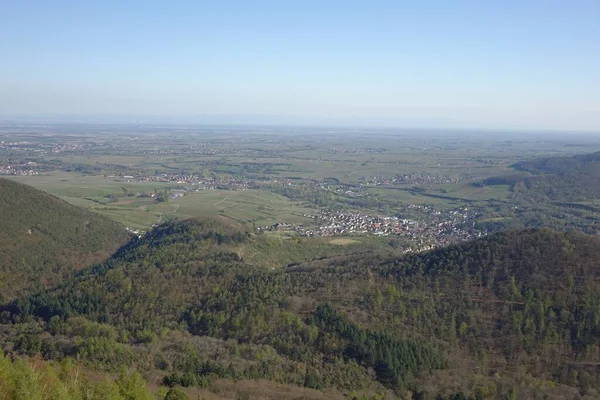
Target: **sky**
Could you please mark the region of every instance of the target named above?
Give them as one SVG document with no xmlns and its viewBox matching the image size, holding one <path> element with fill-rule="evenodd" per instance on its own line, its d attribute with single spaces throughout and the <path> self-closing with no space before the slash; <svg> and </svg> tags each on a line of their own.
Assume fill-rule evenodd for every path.
<svg viewBox="0 0 600 400">
<path fill-rule="evenodd" d="M 185 120 L 337 123 L 434 127 L 600 131 L 600 0 L 556 0 L 322 1 L 225 1 L 122 1 L 0 0 L 0 116 L 117 116 L 136 119 L 168 117 L 175 121 Z"/>
</svg>

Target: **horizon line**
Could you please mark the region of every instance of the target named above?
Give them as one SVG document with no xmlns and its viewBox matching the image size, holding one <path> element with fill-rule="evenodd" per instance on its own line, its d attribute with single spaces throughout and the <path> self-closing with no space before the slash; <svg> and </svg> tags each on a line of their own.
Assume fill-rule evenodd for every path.
<svg viewBox="0 0 600 400">
<path fill-rule="evenodd" d="M 494 133 L 538 133 L 569 134 L 600 134 L 600 129 L 579 129 L 539 127 L 501 127 L 479 126 L 457 121 L 449 121 L 445 124 L 420 122 L 401 122 L 394 118 L 384 117 L 377 118 L 371 117 L 326 117 L 302 116 L 246 114 L 180 115 L 124 114 L 8 114 L 4 115 L 0 114 L 0 124 L 61 124 L 133 126 L 131 127 L 171 126 L 192 127 L 196 126 L 251 127 L 294 128 L 296 127 L 309 128 L 373 129 L 381 129 L 385 130 L 396 129 L 426 131 L 448 131 Z M 232 121 L 223 121 L 223 119 L 232 119 Z"/>
</svg>

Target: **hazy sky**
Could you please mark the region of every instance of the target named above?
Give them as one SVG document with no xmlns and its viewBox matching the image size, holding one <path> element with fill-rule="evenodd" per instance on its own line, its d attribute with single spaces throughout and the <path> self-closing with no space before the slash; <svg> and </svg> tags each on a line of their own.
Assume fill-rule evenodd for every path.
<svg viewBox="0 0 600 400">
<path fill-rule="evenodd" d="M 0 115 L 94 114 L 187 116 L 201 115 L 240 115 L 315 120 L 360 121 L 387 124 L 460 127 L 577 129 L 600 131 L 600 0 L 579 0 L 375 1 L 292 1 L 226 1 L 54 1 L 0 0 Z"/>
</svg>

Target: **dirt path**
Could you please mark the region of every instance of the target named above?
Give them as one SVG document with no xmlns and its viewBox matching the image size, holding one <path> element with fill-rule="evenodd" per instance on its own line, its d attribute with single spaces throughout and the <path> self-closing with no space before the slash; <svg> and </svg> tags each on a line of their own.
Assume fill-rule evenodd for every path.
<svg viewBox="0 0 600 400">
<path fill-rule="evenodd" d="M 222 203 L 228 199 L 228 196 L 227 196 L 222 200 L 220 201 L 213 204 L 213 205 L 217 205 Z"/>
</svg>

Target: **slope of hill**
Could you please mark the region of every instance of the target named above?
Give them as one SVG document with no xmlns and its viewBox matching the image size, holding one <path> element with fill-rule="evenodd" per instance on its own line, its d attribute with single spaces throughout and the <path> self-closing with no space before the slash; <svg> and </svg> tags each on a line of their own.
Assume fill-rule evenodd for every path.
<svg viewBox="0 0 600 400">
<path fill-rule="evenodd" d="M 566 157 L 553 157 L 517 163 L 513 167 L 518 170 L 533 175 L 523 178 L 514 185 L 513 190 L 518 197 L 532 201 L 543 200 L 557 202 L 571 202 L 588 200 L 600 197 L 600 151 L 596 153 Z"/>
<path fill-rule="evenodd" d="M 478 229 L 493 231 L 531 227 L 550 227 L 557 230 L 577 230 L 590 234 L 600 234 L 600 210 L 598 206 L 600 199 L 600 152 L 568 157 L 553 157 L 521 162 L 513 165 L 514 169 L 505 175 L 492 177 L 473 184 L 477 186 L 509 186 L 511 193 L 507 200 L 490 202 L 485 207 L 486 216 L 477 223 Z"/>
<path fill-rule="evenodd" d="M 51 195 L 28 186 L 6 179 L 0 179 L 0 296 L 8 298 L 23 291 L 37 290 L 54 284 L 70 276 L 74 270 L 80 269 L 93 263 L 103 261 L 128 240 L 129 236 L 125 229 L 117 223 L 90 212 L 71 205 Z"/>
<path fill-rule="evenodd" d="M 102 382 L 98 382 L 86 375 L 80 367 L 74 364 L 72 360 L 66 359 L 59 364 L 45 362 L 39 359 L 17 358 L 13 360 L 0 353 L 0 398 L 4 400 L 36 400 L 47 399 L 78 400 L 82 399 L 93 400 L 103 400 L 107 399 L 116 400 L 139 400 L 170 399 L 175 397 L 167 397 L 168 393 L 164 390 L 155 397 L 151 393 L 147 385 L 138 373 L 129 373 L 124 370 L 115 381 L 107 378 Z M 177 397 L 182 400 L 188 397 Z"/>
<path fill-rule="evenodd" d="M 512 167 L 517 172 L 507 175 L 491 177 L 475 184 L 479 186 L 510 185 L 513 192 L 513 199 L 525 201 L 529 203 L 544 202 L 576 202 L 600 198 L 600 152 L 590 154 L 578 155 L 567 157 L 550 157 L 516 163 Z"/>
<path fill-rule="evenodd" d="M 565 157 L 552 157 L 542 158 L 530 161 L 521 162 L 514 165 L 516 169 L 533 173 L 555 174 L 562 175 L 582 175 L 600 176 L 600 151 L 594 153 Z"/>
<path fill-rule="evenodd" d="M 275 270 L 262 266 L 257 251 L 249 261 L 243 256 L 247 250 L 264 248 L 266 239 L 219 220 L 170 222 L 124 247 L 107 261 L 54 288 L 17 299 L 3 308 L 0 341 L 10 351 L 56 358 L 73 354 L 91 367 L 114 372 L 121 364 L 136 365 L 151 380 L 170 386 L 214 387 L 223 379 L 259 379 L 317 389 L 363 392 L 388 396 L 437 396 L 441 398 L 527 398 L 597 396 L 599 388 L 600 290 L 600 240 L 589 236 L 545 230 L 510 231 L 428 253 L 399 257 L 363 248 L 350 254 L 318 259 L 317 242 L 271 244 L 272 252 L 286 253 L 287 249 L 306 248 L 314 260 Z"/>
</svg>

